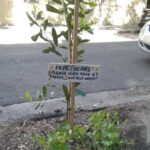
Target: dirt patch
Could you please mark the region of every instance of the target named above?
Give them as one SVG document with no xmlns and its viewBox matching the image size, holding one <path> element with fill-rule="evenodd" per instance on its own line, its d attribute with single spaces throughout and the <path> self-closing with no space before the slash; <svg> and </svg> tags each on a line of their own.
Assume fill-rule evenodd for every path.
<svg viewBox="0 0 150 150">
<path fill-rule="evenodd" d="M 45 119 L 38 121 L 25 121 L 22 123 L 16 123 L 10 126 L 6 127 L 5 127 L 2 129 L 0 129 L 0 150 L 41 150 L 41 149 L 33 139 L 32 136 L 35 135 L 42 135 L 46 136 L 49 132 L 55 128 L 66 118 L 63 117 L 65 116 L 61 117 Z M 76 116 L 76 120 L 77 124 L 86 124 L 90 114 L 89 112 L 84 112 L 80 113 L 77 113 Z"/>
<path fill-rule="evenodd" d="M 36 134 L 42 135 L 46 136 L 49 132 L 55 128 L 64 120 L 64 116 L 60 117 L 54 118 L 43 119 L 39 121 L 34 120 L 30 121 L 25 121 L 22 123 L 16 123 L 10 126 L 0 129 L 0 150 L 41 150 L 41 147 L 37 145 L 37 143 L 33 140 L 32 136 Z M 141 121 L 136 119 L 134 115 L 135 112 L 139 111 L 144 108 L 145 110 L 147 107 L 142 105 L 142 107 L 134 107 L 136 106 L 140 106 L 137 104 L 135 105 L 127 105 L 119 106 L 112 108 L 107 108 L 108 111 L 118 111 L 120 114 L 120 119 L 123 120 L 127 119 L 128 121 L 127 125 L 121 127 L 122 129 L 122 138 L 127 139 L 132 139 L 136 142 L 135 143 L 130 149 L 131 150 L 146 150 L 150 149 L 146 143 L 146 134 L 145 125 Z M 76 114 L 76 123 L 82 125 L 84 125 L 88 124 L 88 119 L 91 114 L 91 112 L 79 112 L 77 113 Z M 124 147 L 123 150 L 129 150 L 129 148 Z"/>
</svg>

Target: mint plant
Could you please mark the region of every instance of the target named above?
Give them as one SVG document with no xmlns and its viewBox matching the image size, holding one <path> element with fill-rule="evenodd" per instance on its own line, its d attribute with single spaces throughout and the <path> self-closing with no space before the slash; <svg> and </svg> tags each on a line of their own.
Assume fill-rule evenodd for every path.
<svg viewBox="0 0 150 150">
<path fill-rule="evenodd" d="M 125 145 L 128 149 L 132 144 L 133 146 L 133 141 L 128 141 L 124 139 L 121 139 L 121 126 L 127 123 L 126 121 L 122 122 L 119 118 L 119 113 L 117 112 L 110 112 L 112 113 L 105 111 L 98 111 L 100 112 L 93 113 L 90 118 L 89 121 L 89 126 L 81 125 L 75 125 L 73 135 L 72 133 L 72 129 L 70 125 L 71 124 L 64 123 L 62 124 L 57 128 L 51 131 L 50 132 L 47 136 L 47 138 L 42 136 L 34 135 L 34 140 L 45 150 L 97 150 L 121 150 Z"/>
</svg>

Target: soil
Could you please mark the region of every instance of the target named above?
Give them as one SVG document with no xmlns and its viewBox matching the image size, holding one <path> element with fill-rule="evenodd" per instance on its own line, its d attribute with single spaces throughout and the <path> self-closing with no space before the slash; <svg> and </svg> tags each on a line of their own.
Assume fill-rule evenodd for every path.
<svg viewBox="0 0 150 150">
<path fill-rule="evenodd" d="M 42 135 L 46 136 L 50 131 L 57 127 L 60 123 L 64 121 L 65 117 L 63 116 L 61 117 L 44 119 L 40 120 L 26 120 L 22 123 L 16 123 L 10 126 L 6 127 L 5 127 L 2 129 L 0 129 L 0 150 L 41 150 L 41 149 L 33 139 L 33 135 Z M 86 112 L 87 113 L 83 112 L 81 113 L 77 113 L 76 116 L 76 120 L 77 124 L 86 124 L 89 117 L 90 113 Z"/>
<path fill-rule="evenodd" d="M 41 150 L 41 147 L 37 145 L 37 143 L 33 140 L 32 136 L 35 135 L 42 135 L 46 136 L 49 132 L 55 128 L 64 120 L 65 116 L 60 116 L 62 117 L 44 119 L 40 120 L 25 120 L 24 122 L 16 123 L 10 126 L 5 127 L 1 129 L 0 130 L 0 150 Z M 122 138 L 128 139 L 133 139 L 135 142 L 134 147 L 133 145 L 130 149 L 132 150 L 143 150 L 141 149 L 139 149 L 139 145 L 141 145 L 141 143 L 144 150 L 148 149 L 146 148 L 145 139 L 142 139 L 140 135 L 140 131 L 142 131 L 143 127 L 141 126 L 137 127 L 135 126 L 136 122 L 129 117 L 131 112 L 133 108 L 130 106 L 125 105 L 123 106 L 118 106 L 113 108 L 109 108 L 106 110 L 111 111 L 118 111 L 120 114 L 120 119 L 123 120 L 128 119 L 128 124 L 130 125 L 130 129 L 128 125 L 121 127 L 122 129 Z M 88 119 L 92 112 L 78 112 L 77 114 L 76 112 L 76 116 L 75 120 L 77 124 L 84 125 L 88 124 Z M 130 148 L 123 148 L 123 150 L 130 150 L 128 149 Z M 133 129 L 132 127 L 133 124 Z M 137 131 L 135 132 L 132 131 Z"/>
</svg>

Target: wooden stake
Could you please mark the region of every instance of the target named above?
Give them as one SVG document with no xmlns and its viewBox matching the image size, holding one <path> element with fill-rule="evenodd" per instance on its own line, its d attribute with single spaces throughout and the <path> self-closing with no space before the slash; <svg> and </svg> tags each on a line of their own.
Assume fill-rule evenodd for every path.
<svg viewBox="0 0 150 150">
<path fill-rule="evenodd" d="M 74 17 L 73 33 L 73 42 L 72 53 L 72 57 L 71 64 L 76 64 L 77 60 L 77 51 L 78 43 L 77 36 L 78 30 L 78 26 L 79 10 L 79 0 L 75 0 L 75 4 Z M 70 116 L 70 122 L 72 126 L 74 125 L 74 121 L 75 107 L 75 91 L 74 93 L 75 87 L 75 83 L 71 83 L 70 87 L 71 85 L 70 91 L 71 89 L 70 94 L 70 109 L 71 107 Z"/>
<path fill-rule="evenodd" d="M 69 51 L 68 56 L 70 65 L 72 62 L 72 46 L 71 35 L 72 37 L 71 31 L 68 31 L 68 41 L 69 45 L 68 48 L 69 46 Z M 70 114 L 71 108 L 71 103 L 70 105 L 71 101 L 70 103 L 71 99 L 70 97 L 68 101 L 67 99 L 67 118 L 66 118 L 68 123 L 71 123 L 70 116 L 72 115 Z M 70 94 L 71 92 L 71 83 L 68 84 L 68 90 Z"/>
</svg>

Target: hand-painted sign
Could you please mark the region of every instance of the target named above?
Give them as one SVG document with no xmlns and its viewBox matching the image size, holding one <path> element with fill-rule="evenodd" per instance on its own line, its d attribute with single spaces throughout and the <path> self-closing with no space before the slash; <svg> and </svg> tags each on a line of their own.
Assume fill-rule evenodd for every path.
<svg viewBox="0 0 150 150">
<path fill-rule="evenodd" d="M 49 65 L 48 76 L 50 81 L 65 82 L 81 82 L 90 81 L 94 81 L 98 80 L 99 74 L 99 70 L 100 66 L 98 65 L 94 65 L 80 64 L 72 64 L 56 63 L 52 63 L 50 64 Z"/>
</svg>

